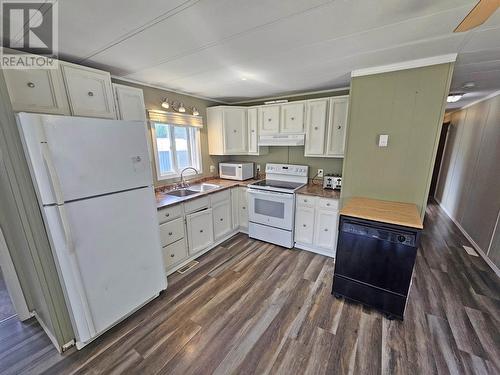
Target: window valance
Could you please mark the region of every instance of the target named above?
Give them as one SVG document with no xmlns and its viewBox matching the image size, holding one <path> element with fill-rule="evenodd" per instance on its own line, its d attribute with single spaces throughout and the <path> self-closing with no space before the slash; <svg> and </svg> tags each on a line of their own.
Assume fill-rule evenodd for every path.
<svg viewBox="0 0 500 375">
<path fill-rule="evenodd" d="M 186 126 L 199 128 L 203 128 L 203 118 L 200 116 L 196 116 L 187 114 L 154 110 L 148 110 L 148 116 L 150 121 L 158 123 L 162 123 L 177 126 Z"/>
</svg>

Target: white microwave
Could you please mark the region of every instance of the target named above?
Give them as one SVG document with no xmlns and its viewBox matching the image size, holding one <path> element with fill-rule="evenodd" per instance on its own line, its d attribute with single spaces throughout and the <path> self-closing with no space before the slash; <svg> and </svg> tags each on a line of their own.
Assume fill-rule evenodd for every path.
<svg viewBox="0 0 500 375">
<path fill-rule="evenodd" d="M 254 176 L 254 163 L 242 163 L 227 162 L 223 163 L 219 163 L 219 177 L 223 179 L 239 180 L 241 181 L 253 178 Z"/>
</svg>

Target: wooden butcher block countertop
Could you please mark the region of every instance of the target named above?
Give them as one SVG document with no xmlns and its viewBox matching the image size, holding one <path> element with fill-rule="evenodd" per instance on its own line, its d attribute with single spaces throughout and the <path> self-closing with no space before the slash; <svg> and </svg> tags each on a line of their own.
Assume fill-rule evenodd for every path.
<svg viewBox="0 0 500 375">
<path fill-rule="evenodd" d="M 370 220 L 398 225 L 420 229 L 422 229 L 423 225 L 416 205 L 412 203 L 405 203 L 388 201 L 359 197 L 354 197 L 349 199 L 340 212 L 341 215 L 355 217 Z"/>
</svg>

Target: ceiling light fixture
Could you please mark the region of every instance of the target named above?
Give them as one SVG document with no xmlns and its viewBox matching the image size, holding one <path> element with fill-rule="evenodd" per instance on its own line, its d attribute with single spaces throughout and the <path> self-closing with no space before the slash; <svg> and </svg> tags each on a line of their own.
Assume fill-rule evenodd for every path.
<svg viewBox="0 0 500 375">
<path fill-rule="evenodd" d="M 456 94 L 452 94 L 448 95 L 447 100 L 448 103 L 454 103 L 458 101 L 462 98 L 463 94 L 455 93 Z"/>
<path fill-rule="evenodd" d="M 161 106 L 165 109 L 169 109 L 170 105 L 167 98 L 166 98 L 162 100 Z"/>
<path fill-rule="evenodd" d="M 194 116 L 198 116 L 199 114 L 199 112 L 196 107 L 193 107 L 192 113 Z"/>
<path fill-rule="evenodd" d="M 183 113 L 187 110 L 185 108 L 183 104 L 184 103 L 180 103 L 178 109 L 177 108 L 178 112 Z"/>
<path fill-rule="evenodd" d="M 242 82 L 243 81 L 247 81 L 247 78 L 245 77 L 241 77 Z"/>
</svg>

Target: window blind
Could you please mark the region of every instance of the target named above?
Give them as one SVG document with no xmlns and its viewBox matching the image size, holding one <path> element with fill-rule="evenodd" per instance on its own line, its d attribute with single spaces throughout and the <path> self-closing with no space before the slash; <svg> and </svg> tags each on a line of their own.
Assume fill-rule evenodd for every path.
<svg viewBox="0 0 500 375">
<path fill-rule="evenodd" d="M 162 123 L 177 126 L 186 126 L 199 128 L 203 128 L 203 118 L 200 116 L 195 116 L 187 114 L 154 110 L 148 110 L 148 116 L 150 121 L 158 123 Z"/>
</svg>

